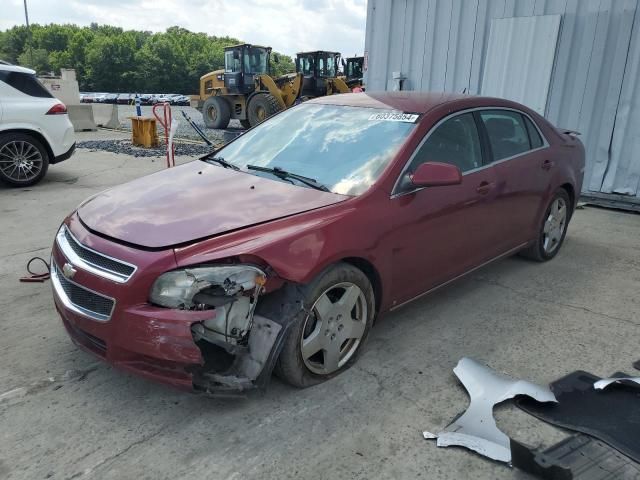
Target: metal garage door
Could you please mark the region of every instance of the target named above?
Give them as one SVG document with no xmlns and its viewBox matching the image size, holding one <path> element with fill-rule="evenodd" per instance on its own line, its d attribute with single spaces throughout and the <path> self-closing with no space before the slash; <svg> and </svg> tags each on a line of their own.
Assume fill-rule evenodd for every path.
<svg viewBox="0 0 640 480">
<path fill-rule="evenodd" d="M 481 94 L 510 99 L 524 104 L 545 116 L 551 76 L 552 74 L 561 19 L 560 15 L 503 18 L 492 19 L 481 86 Z"/>
</svg>

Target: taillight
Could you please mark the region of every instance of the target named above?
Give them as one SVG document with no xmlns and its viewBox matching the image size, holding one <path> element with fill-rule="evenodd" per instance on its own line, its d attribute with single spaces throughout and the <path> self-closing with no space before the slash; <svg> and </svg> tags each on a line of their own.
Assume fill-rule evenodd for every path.
<svg viewBox="0 0 640 480">
<path fill-rule="evenodd" d="M 65 104 L 61 103 L 56 103 L 58 104 L 53 105 L 46 114 L 47 115 L 54 115 L 67 114 L 67 108 Z"/>
</svg>

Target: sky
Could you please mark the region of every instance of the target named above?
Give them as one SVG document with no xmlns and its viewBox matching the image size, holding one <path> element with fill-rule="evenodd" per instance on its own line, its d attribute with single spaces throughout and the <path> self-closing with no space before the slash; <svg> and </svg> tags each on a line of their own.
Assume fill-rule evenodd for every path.
<svg viewBox="0 0 640 480">
<path fill-rule="evenodd" d="M 83 26 L 93 22 L 117 26 L 127 29 L 162 31 L 171 26 L 178 26 L 194 31 L 219 36 L 231 36 L 251 43 L 271 46 L 275 50 L 291 56 L 299 51 L 319 50 L 338 51 L 345 56 L 362 55 L 364 49 L 366 14 L 366 0 L 27 0 L 30 23 L 73 23 Z M 2 4 L 0 19 L 0 31 L 25 23 L 23 0 L 0 0 Z"/>
</svg>

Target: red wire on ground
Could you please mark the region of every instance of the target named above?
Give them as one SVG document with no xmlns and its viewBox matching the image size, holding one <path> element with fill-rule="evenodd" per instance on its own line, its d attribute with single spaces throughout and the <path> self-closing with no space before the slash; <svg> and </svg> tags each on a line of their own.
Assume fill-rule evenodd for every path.
<svg viewBox="0 0 640 480">
<path fill-rule="evenodd" d="M 50 266 L 48 262 L 42 258 L 37 256 L 30 259 L 27 264 L 27 270 L 30 275 L 28 276 L 20 277 L 19 280 L 20 282 L 29 283 L 42 283 L 50 278 Z M 36 273 L 31 270 L 31 265 L 35 260 L 39 260 L 44 264 L 46 268 L 46 272 L 40 273 Z"/>
</svg>

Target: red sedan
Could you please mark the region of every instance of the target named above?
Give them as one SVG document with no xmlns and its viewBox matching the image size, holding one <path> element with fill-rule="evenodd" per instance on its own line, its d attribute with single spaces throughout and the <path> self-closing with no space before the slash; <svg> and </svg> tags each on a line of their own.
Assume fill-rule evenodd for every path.
<svg viewBox="0 0 640 480">
<path fill-rule="evenodd" d="M 266 384 L 274 369 L 283 379 L 301 388 L 325 380 L 350 367 L 363 347 L 375 318 L 492 261 L 519 252 L 537 261 L 551 260 L 560 249 L 583 182 L 584 148 L 572 133 L 559 130 L 529 108 L 507 100 L 459 95 L 400 92 L 345 94 L 314 99 L 276 115 L 219 150 L 196 161 L 133 181 L 94 196 L 67 217 L 57 235 L 52 254 L 52 278 L 55 304 L 70 335 L 77 344 L 118 367 L 177 386 L 209 392 L 242 391 Z"/>
</svg>

